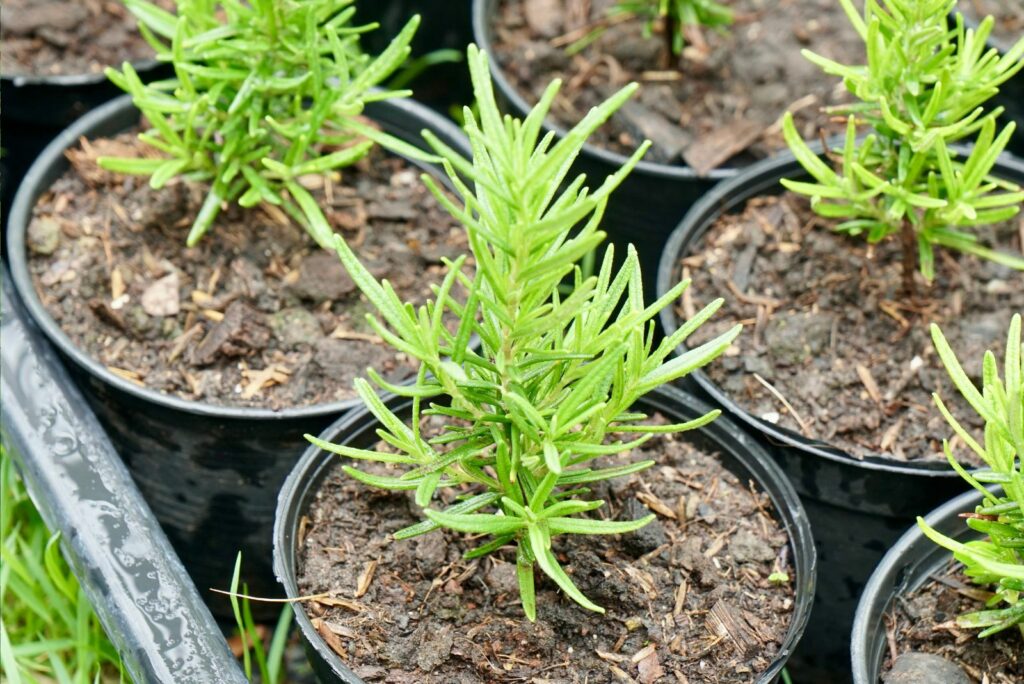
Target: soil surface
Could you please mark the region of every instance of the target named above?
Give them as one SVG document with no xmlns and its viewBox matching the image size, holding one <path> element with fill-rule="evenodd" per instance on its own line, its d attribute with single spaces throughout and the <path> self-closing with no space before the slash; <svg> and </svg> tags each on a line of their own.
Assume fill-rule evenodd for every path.
<svg viewBox="0 0 1024 684">
<path fill-rule="evenodd" d="M 654 510 L 659 518 L 636 533 L 615 537 L 566 535 L 555 539 L 555 552 L 581 591 L 608 611 L 604 616 L 585 611 L 566 597 L 537 569 L 538 621 L 532 624 L 523 616 L 516 579 L 514 554 L 509 547 L 480 560 L 464 561 L 461 554 L 477 545 L 460 534 L 438 531 L 407 541 L 392 541 L 388 535 L 421 519 L 411 495 L 368 488 L 335 469 L 320 488 L 300 531 L 298 586 L 302 595 L 331 592 L 332 598 L 302 604 L 326 642 L 366 681 L 409 684 L 503 682 L 576 683 L 591 682 L 750 682 L 770 664 L 789 628 L 794 601 L 792 579 L 774 585 L 767 577 L 777 570 L 793 576 L 786 534 L 771 515 L 769 498 L 722 467 L 718 460 L 675 435 L 652 439 L 628 459 L 653 458 L 659 464 L 643 473 L 601 484 L 595 494 L 609 503 L 601 511 L 617 519 L 634 519 Z"/>
<path fill-rule="evenodd" d="M 988 595 L 962 574 L 962 566 L 957 565 L 949 567 L 915 592 L 895 602 L 895 609 L 886 615 L 885 621 L 889 646 L 882 672 L 890 670 L 896 656 L 908 651 L 917 651 L 938 655 L 959 666 L 976 682 L 988 682 L 992 684 L 1012 684 L 1024 681 L 1024 647 L 1019 631 L 1011 629 L 983 639 L 976 638 L 977 631 L 959 628 L 956 624 L 956 617 L 964 613 L 984 609 L 984 596 Z"/>
<path fill-rule="evenodd" d="M 984 351 L 992 348 L 1001 366 L 1011 314 L 1024 310 L 1024 273 L 951 250 L 936 249 L 936 279 L 929 288 L 918 275 L 919 301 L 909 301 L 902 291 L 899 246 L 891 239 L 872 247 L 864 240 L 838 234 L 811 211 L 806 198 L 789 194 L 751 199 L 741 212 L 723 216 L 680 263 L 678 276 L 693 278 L 693 285 L 676 308 L 684 320 L 715 298 L 723 297 L 727 303 L 693 338 L 694 345 L 740 322 L 747 324 L 744 333 L 721 361 L 704 369 L 712 380 L 751 414 L 843 449 L 860 458 L 881 453 L 900 460 L 944 458 L 941 440 L 954 434 L 930 399 L 936 390 L 964 425 L 980 429 L 980 421 L 962 400 L 933 349 L 928 324 L 937 322 L 967 372 L 979 383 Z M 1020 255 L 1024 220 L 1019 217 L 1008 224 L 976 230 L 982 242 Z M 976 462 L 973 452 L 954 439 L 954 453 L 964 462 Z"/>
<path fill-rule="evenodd" d="M 100 73 L 108 66 L 119 67 L 122 62 L 153 58 L 153 50 L 139 34 L 135 18 L 119 0 L 5 0 L 0 15 L 0 70 L 5 75 L 59 75 Z M 158 0 L 156 4 L 173 13 L 175 6 L 174 0 Z"/>
<path fill-rule="evenodd" d="M 804 48 L 847 64 L 864 64 L 864 46 L 838 3 L 831 0 L 734 0 L 728 3 L 736 17 L 730 30 L 707 29 L 689 40 L 682 58 L 666 64 L 664 41 L 658 26 L 652 36 L 644 36 L 644 18 L 609 19 L 608 10 L 615 0 L 502 0 L 493 21 L 495 55 L 513 86 L 531 104 L 536 102 L 551 79 L 562 78 L 562 91 L 553 104 L 550 119 L 564 129 L 573 126 L 592 107 L 632 80 L 642 83 L 641 91 L 590 139 L 593 144 L 627 155 L 646 137 L 655 143 L 644 159 L 653 162 L 690 165 L 702 174 L 722 165 L 744 165 L 785 147 L 778 122 L 786 109 L 794 110 L 798 128 L 807 139 L 815 139 L 827 118 L 819 109 L 846 101 L 848 96 L 839 79 L 826 75 L 800 54 Z M 569 55 L 566 48 L 598 27 L 605 31 L 578 54 Z"/>
<path fill-rule="evenodd" d="M 970 23 L 975 24 L 985 17 L 990 15 L 994 17 L 995 21 L 990 39 L 997 43 L 1001 49 L 1008 49 L 1024 35 L 1024 0 L 961 0 L 957 8 Z"/>
<path fill-rule="evenodd" d="M 284 408 L 353 398 L 352 381 L 371 366 L 395 382 L 414 373 L 414 361 L 383 344 L 364 320 L 370 308 L 333 252 L 321 250 L 300 226 L 274 207 L 244 210 L 232 204 L 195 248 L 185 248 L 185 238 L 204 197 L 205 186 L 178 182 L 154 192 L 145 177 L 124 177 L 102 171 L 95 164 L 96 155 L 135 156 L 153 153 L 128 133 L 114 139 L 94 140 L 68 151 L 73 166 L 39 199 L 28 231 L 29 267 L 43 305 L 77 346 L 122 377 L 159 391 L 219 405 Z M 402 300 L 422 303 L 445 274 L 442 257 L 455 258 L 467 251 L 465 233 L 422 184 L 418 167 L 377 150 L 335 181 L 311 178 L 310 188 L 335 230 L 343 234 L 376 277 L 389 279 Z"/>
</svg>

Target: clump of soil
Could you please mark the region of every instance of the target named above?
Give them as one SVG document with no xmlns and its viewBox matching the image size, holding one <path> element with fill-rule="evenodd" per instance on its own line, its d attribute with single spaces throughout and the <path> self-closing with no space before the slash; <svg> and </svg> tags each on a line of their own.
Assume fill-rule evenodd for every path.
<svg viewBox="0 0 1024 684">
<path fill-rule="evenodd" d="M 895 602 L 894 607 L 886 616 L 885 623 L 890 646 L 883 667 L 883 672 L 888 671 L 897 656 L 907 651 L 923 652 L 937 655 L 960 666 L 974 681 L 1007 684 L 1024 681 L 1024 643 L 1018 630 L 1010 629 L 983 639 L 976 638 L 977 631 L 959 628 L 955 619 L 962 614 L 984 609 L 985 592 L 963 575 L 961 565 L 951 565 L 919 589 Z"/>
<path fill-rule="evenodd" d="M 392 541 L 388 535 L 421 519 L 411 495 L 367 488 L 337 469 L 327 475 L 308 512 L 299 543 L 298 584 L 301 595 L 331 592 L 332 598 L 302 604 L 324 639 L 363 680 L 406 684 L 504 682 L 547 682 L 668 681 L 750 682 L 772 662 L 788 630 L 794 605 L 792 579 L 776 585 L 767 578 L 776 570 L 793 576 L 786 534 L 771 514 L 769 498 L 724 468 L 714 454 L 705 453 L 676 435 L 648 441 L 633 458 L 655 458 L 659 464 L 644 473 L 602 484 L 596 495 L 608 502 L 601 515 L 630 520 L 655 510 L 659 519 L 634 534 L 613 537 L 568 535 L 555 539 L 555 553 L 582 592 L 608 611 L 603 615 L 591 614 L 570 601 L 537 569 L 538 619 L 533 625 L 523 616 L 511 548 L 474 561 L 463 561 L 462 554 L 480 542 L 443 530 L 406 541 Z"/>
<path fill-rule="evenodd" d="M 609 20 L 607 12 L 615 0 L 502 0 L 492 20 L 496 58 L 515 89 L 532 105 L 554 77 L 564 80 L 549 117 L 562 128 L 572 127 L 591 108 L 631 81 L 642 83 L 640 92 L 591 138 L 596 145 L 629 155 L 645 137 L 655 143 L 646 156 L 647 161 L 688 164 L 702 174 L 725 163 L 746 164 L 785 147 L 778 121 L 786 109 L 794 111 L 798 127 L 806 138 L 815 138 L 826 120 L 820 108 L 845 102 L 848 96 L 839 80 L 824 73 L 799 53 L 805 48 L 842 63 L 863 64 L 865 59 L 863 44 L 838 3 L 831 0 L 737 0 L 729 3 L 735 14 L 735 23 L 725 31 L 705 30 L 698 36 L 704 47 L 691 39 L 682 59 L 666 66 L 664 41 L 656 29 L 654 36 L 644 36 L 644 19 Z M 576 54 L 567 54 L 566 47 L 601 26 L 605 29 L 598 39 Z"/>
<path fill-rule="evenodd" d="M 135 18 L 119 0 L 4 0 L 0 25 L 0 59 L 3 75 L 59 75 L 100 73 L 108 66 L 120 67 L 122 62 L 153 58 L 153 50 L 139 34 Z M 156 4 L 174 13 L 176 3 L 172 0 L 158 0 Z"/>
<path fill-rule="evenodd" d="M 195 248 L 185 248 L 185 238 L 205 196 L 206 186 L 178 181 L 154 192 L 143 177 L 124 177 L 99 170 L 94 159 L 101 155 L 133 157 L 152 153 L 131 134 L 87 142 L 67 153 L 73 165 L 39 200 L 28 230 L 29 268 L 44 306 L 74 343 L 115 373 L 160 392 L 221 405 L 279 409 L 353 398 L 352 381 L 371 366 L 395 382 L 412 375 L 415 361 L 385 345 L 364 320 L 371 309 L 333 252 L 322 251 L 301 227 L 273 207 L 245 210 L 232 203 Z M 444 274 L 443 257 L 455 258 L 468 250 L 464 232 L 420 182 L 418 168 L 377 149 L 357 165 L 343 171 L 340 182 L 310 177 L 310 187 L 333 228 L 347 239 L 376 278 L 387 278 L 403 301 L 424 302 Z"/>
<path fill-rule="evenodd" d="M 676 311 L 685 319 L 715 298 L 725 297 L 723 309 L 700 329 L 691 345 L 709 338 L 742 321 L 747 330 L 721 361 L 704 370 L 725 393 L 755 416 L 838 447 L 859 458 L 881 454 L 902 460 L 944 458 L 941 441 L 953 433 L 932 402 L 931 394 L 937 391 L 963 424 L 979 430 L 981 423 L 956 391 L 933 348 L 928 325 L 937 322 L 968 373 L 979 383 L 984 350 L 992 349 L 1001 360 L 1012 313 L 1024 310 L 1024 273 L 951 250 L 937 249 L 935 282 L 924 290 L 919 301 L 908 301 L 901 288 L 901 257 L 896 239 L 870 247 L 865 240 L 838 234 L 810 209 L 807 199 L 790 194 L 752 198 L 740 212 L 723 215 L 680 262 L 677 276 L 694 278 Z M 983 243 L 1011 253 L 1021 254 L 1024 225 L 1017 219 L 999 226 L 973 229 Z M 974 462 L 974 454 L 956 439 L 953 450 L 963 461 Z"/>
<path fill-rule="evenodd" d="M 993 16 L 995 20 L 992 31 L 990 41 L 994 42 L 1002 50 L 1009 50 L 1024 33 L 1024 0 L 962 0 L 958 3 L 957 10 L 961 12 L 969 22 L 975 25 L 988 16 Z"/>
</svg>

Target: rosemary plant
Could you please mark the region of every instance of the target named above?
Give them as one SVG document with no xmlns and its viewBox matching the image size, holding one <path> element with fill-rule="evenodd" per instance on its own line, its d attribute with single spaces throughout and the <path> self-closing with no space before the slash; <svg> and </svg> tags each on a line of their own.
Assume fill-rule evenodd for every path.
<svg viewBox="0 0 1024 684">
<path fill-rule="evenodd" d="M 514 545 L 521 600 L 527 618 L 536 619 L 534 564 L 538 565 L 568 596 L 589 610 L 604 612 L 576 587 L 552 551 L 552 539 L 562 534 L 619 534 L 635 531 L 654 517 L 619 522 L 582 515 L 600 509 L 604 502 L 590 496 L 589 484 L 649 468 L 653 460 L 591 468 L 594 458 L 625 452 L 656 434 L 694 429 L 716 418 L 718 410 L 685 424 L 642 425 L 645 416 L 631 408 L 640 396 L 707 363 L 723 352 L 740 332 L 740 326 L 669 361 L 669 354 L 721 306 L 719 299 L 655 348 L 653 318 L 690 284 L 684 280 L 648 308 L 643 305 L 641 275 L 636 252 L 631 247 L 620 270 L 613 272 L 612 248 L 607 249 L 597 276 L 584 277 L 576 262 L 605 239 L 598 227 L 608 198 L 650 145 L 646 142 L 626 163 L 591 193 L 582 175 L 562 185 L 586 138 L 637 89 L 628 85 L 592 111 L 560 141 L 551 132 L 540 138 L 544 119 L 560 85 L 554 81 L 524 121 L 501 116 L 496 106 L 485 54 L 470 46 L 468 60 L 479 113 L 465 109 L 465 126 L 474 156 L 466 160 L 427 132 L 427 141 L 440 156 L 460 200 L 450 199 L 428 175 L 423 178 L 440 202 L 464 225 L 477 268 L 474 276 L 463 271 L 465 257 L 449 263 L 447 276 L 435 290 L 436 298 L 418 310 L 400 301 L 388 283 L 376 281 L 339 236 L 336 250 L 350 275 L 384 320 L 368 314 L 370 325 L 393 347 L 422 362 L 414 385 L 395 387 L 370 368 L 368 375 L 377 387 L 413 399 L 409 424 L 385 406 L 366 379 L 355 382 L 360 397 L 383 426 L 377 433 L 395 452 L 374 451 L 330 444 L 307 435 L 312 444 L 343 456 L 391 464 L 399 472 L 385 476 L 346 466 L 348 475 L 377 488 L 412 491 L 427 520 L 395 533 L 395 539 L 407 539 L 442 527 L 479 536 L 481 544 L 466 554 L 475 558 Z M 441 416 L 447 424 L 439 436 L 425 437 L 419 424 L 424 415 Z M 435 507 L 435 495 L 442 489 L 453 490 L 455 504 Z M 558 285 L 569 276 L 575 285 L 564 299 Z M 446 312 L 458 318 L 454 333 L 443 325 Z M 457 282 L 468 292 L 461 301 L 452 295 Z M 479 351 L 469 345 L 472 334 L 480 337 Z"/>
<path fill-rule="evenodd" d="M 978 636 L 983 637 L 1014 627 L 1024 636 L 1024 348 L 1021 335 L 1021 315 L 1017 313 L 1012 319 L 1008 336 L 1003 378 L 999 377 L 996 359 L 990 350 L 984 357 L 982 386 L 980 391 L 969 379 L 937 326 L 931 328 L 934 344 L 954 384 L 971 406 L 985 422 L 984 439 L 980 444 L 951 414 L 938 395 L 934 395 L 935 403 L 956 434 L 989 467 L 969 473 L 956 460 L 948 441 L 944 441 L 944 450 L 951 465 L 967 482 L 984 494 L 984 500 L 974 513 L 965 515 L 968 526 L 986 536 L 984 540 L 960 543 L 930 528 L 921 517 L 917 523 L 930 539 L 954 553 L 956 559 L 965 565 L 967 575 L 980 585 L 991 586 L 993 593 L 986 610 L 961 615 L 957 621 L 962 627 L 982 629 Z M 984 485 L 995 483 L 1002 488 L 1002 496 L 990 492 Z"/>
<path fill-rule="evenodd" d="M 1007 124 L 997 136 L 997 119 L 1003 108 L 984 112 L 983 103 L 997 92 L 999 86 L 1024 67 L 1024 37 L 1004 56 L 984 47 L 994 21 L 988 16 L 976 30 L 966 29 L 959 13 L 953 30 L 947 27 L 946 18 L 957 0 L 866 0 L 863 18 L 850 0 L 840 0 L 849 19 L 866 44 L 867 65 L 847 66 L 805 50 L 802 54 L 829 74 L 843 77 L 846 89 L 860 101 L 829 110 L 848 116 L 846 138 L 836 171 L 809 149 L 796 130 L 789 112 L 783 118 L 784 136 L 791 150 L 815 182 L 782 181 L 789 190 L 811 197 L 814 210 L 821 216 L 843 220 L 836 230 L 866 237 L 872 244 L 897 234 L 901 242 L 904 288 L 914 293 L 914 271 L 918 269 L 929 282 L 934 276 L 934 249 L 938 246 L 964 251 L 1024 270 L 1024 256 L 999 252 L 981 245 L 969 228 L 1003 221 L 1018 213 L 1024 194 L 1016 184 L 993 177 L 990 172 L 1013 133 L 1014 123 Z M 949 148 L 950 143 L 967 140 L 976 135 L 971 153 L 961 161 Z M 867 125 L 869 133 L 860 141 L 856 132 L 859 125 Z"/>
<path fill-rule="evenodd" d="M 424 155 L 358 119 L 366 103 L 410 93 L 373 89 L 403 64 L 420 18 L 414 17 L 379 57 L 371 59 L 359 49 L 359 35 L 377 27 L 373 24 L 354 26 L 352 0 L 179 0 L 177 17 L 145 0 L 124 0 L 139 21 L 140 31 L 156 51 L 159 60 L 174 64 L 175 80 L 144 85 L 128 62 L 120 70 L 107 69 L 108 78 L 128 93 L 151 125 L 139 138 L 163 155 L 158 158 L 100 158 L 99 165 L 113 171 L 150 176 L 150 186 L 158 189 L 177 176 L 209 183 L 209 191 L 186 240 L 191 247 L 208 231 L 222 207 L 232 201 L 249 208 L 263 202 L 280 206 L 325 248 L 331 248 L 333 231 L 303 182 L 306 176 L 323 174 L 353 164 L 367 154 L 375 141 L 417 158 Z"/>
<path fill-rule="evenodd" d="M 671 55 L 678 56 L 682 54 L 687 34 L 692 34 L 701 27 L 718 27 L 731 25 L 733 21 L 733 12 L 728 6 L 714 0 L 621 0 L 610 9 L 616 14 L 629 13 L 646 19 L 645 32 L 648 36 L 653 33 L 656 22 L 660 20 L 662 24 L 662 33 L 665 44 L 666 63 L 670 62 Z"/>
</svg>

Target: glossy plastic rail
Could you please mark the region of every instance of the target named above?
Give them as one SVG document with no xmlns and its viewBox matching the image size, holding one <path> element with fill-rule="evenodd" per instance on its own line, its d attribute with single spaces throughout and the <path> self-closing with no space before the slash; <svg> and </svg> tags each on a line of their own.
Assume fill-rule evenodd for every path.
<svg viewBox="0 0 1024 684">
<path fill-rule="evenodd" d="M 2 438 L 20 467 L 28 492 L 50 528 L 62 532 L 62 549 L 134 682 L 235 684 L 246 681 L 216 624 L 110 442 L 51 349 L 28 324 L 4 266 L 0 307 L 0 392 L 2 396 Z"/>
</svg>

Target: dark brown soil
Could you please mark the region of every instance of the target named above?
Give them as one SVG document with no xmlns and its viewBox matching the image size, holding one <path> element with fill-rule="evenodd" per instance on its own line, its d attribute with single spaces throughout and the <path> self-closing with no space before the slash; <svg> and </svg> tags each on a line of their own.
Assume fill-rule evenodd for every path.
<svg viewBox="0 0 1024 684">
<path fill-rule="evenodd" d="M 785 147 L 778 121 L 787 108 L 795 110 L 798 127 L 806 138 L 816 138 L 826 119 L 819 108 L 843 102 L 848 95 L 839 80 L 826 75 L 799 53 L 804 48 L 848 64 L 864 63 L 864 46 L 838 4 L 832 0 L 735 0 L 729 3 L 737 19 L 729 31 L 705 30 L 702 35 L 707 47 L 702 51 L 692 39 L 678 67 L 666 69 L 662 35 L 643 36 L 644 20 L 635 18 L 617 23 L 607 21 L 607 12 L 614 0 L 503 0 L 494 19 L 494 50 L 503 70 L 519 93 L 533 105 L 552 78 L 563 78 L 563 90 L 552 106 L 551 119 L 561 127 L 572 127 L 592 107 L 632 80 L 644 86 L 591 140 L 598 145 L 626 155 L 633 152 L 639 142 L 648 137 L 655 143 L 645 159 L 657 163 L 687 163 L 702 173 L 724 164 L 746 164 Z M 586 33 L 591 26 L 609 25 L 599 39 L 574 56 L 566 54 L 565 46 Z"/>
<path fill-rule="evenodd" d="M 136 19 L 119 0 L 5 0 L 0 15 L 0 61 L 3 75 L 58 75 L 100 73 L 108 66 L 119 67 L 122 62 L 153 58 L 153 50 L 138 33 Z M 171 0 L 158 0 L 157 4 L 172 12 L 176 4 Z"/>
<path fill-rule="evenodd" d="M 421 519 L 411 496 L 366 488 L 337 469 L 326 478 L 304 522 L 298 572 L 300 594 L 330 593 L 334 598 L 302 604 L 326 642 L 366 681 L 408 684 L 503 682 L 597 683 L 614 681 L 747 683 L 770 664 L 788 630 L 794 603 L 792 580 L 775 585 L 767 579 L 774 570 L 792 574 L 786 535 L 771 516 L 768 498 L 723 468 L 714 455 L 702 453 L 677 436 L 649 441 L 634 458 L 656 458 L 660 464 L 645 473 L 607 483 L 597 492 L 613 518 L 630 519 L 649 513 L 643 501 L 660 514 L 657 520 L 633 535 L 614 537 L 571 535 L 555 539 L 556 552 L 579 589 L 608 611 L 604 616 L 587 612 L 565 597 L 538 569 L 538 621 L 532 624 L 523 616 L 510 548 L 481 560 L 465 562 L 461 555 L 475 544 L 462 535 L 440 531 L 408 541 L 393 542 L 387 535 Z M 366 593 L 358 596 L 361 576 Z"/>
<path fill-rule="evenodd" d="M 1012 313 L 1024 310 L 1024 273 L 948 250 L 937 250 L 936 279 L 929 289 L 919 277 L 920 302 L 908 301 L 901 288 L 900 254 L 894 239 L 870 248 L 866 241 L 834 233 L 824 221 L 811 212 L 806 199 L 789 194 L 752 199 L 742 212 L 726 215 L 715 224 L 681 264 L 681 275 L 693 278 L 692 290 L 676 308 L 682 318 L 718 297 L 725 297 L 726 305 L 697 335 L 696 342 L 743 321 L 747 329 L 720 363 L 710 365 L 705 371 L 729 396 L 754 415 L 841 448 L 859 458 L 882 453 L 900 460 L 943 458 L 941 440 L 954 434 L 932 403 L 931 393 L 937 391 L 965 425 L 981 426 L 955 390 L 933 348 L 928 324 L 938 323 L 969 374 L 978 379 L 985 349 L 992 349 L 1001 360 Z M 981 241 L 1020 254 L 1024 225 L 1016 218 L 1011 224 L 977 231 Z M 953 446 L 958 457 L 970 463 L 974 455 L 957 440 Z M 801 419 L 760 381 L 758 375 L 787 400 Z"/>
<path fill-rule="evenodd" d="M 995 20 L 991 36 L 1003 49 L 1008 49 L 1024 35 L 1024 0 L 961 0 L 957 8 L 970 22 L 975 24 L 985 17 L 991 15 Z"/>
<path fill-rule="evenodd" d="M 1024 680 L 1024 646 L 1019 631 L 1011 629 L 983 639 L 976 638 L 977 631 L 962 629 L 956 625 L 956 617 L 964 613 L 984 609 L 984 602 L 979 597 L 985 593 L 962 574 L 962 566 L 953 565 L 912 594 L 896 602 L 894 610 L 885 616 L 889 647 L 882 671 L 890 670 L 894 657 L 907 651 L 927 652 L 938 655 L 960 666 L 974 681 L 995 684 L 1016 684 Z"/>
<path fill-rule="evenodd" d="M 74 164 L 37 203 L 27 237 L 32 252 L 29 266 L 44 306 L 77 346 L 119 375 L 158 391 L 220 405 L 280 408 L 316 404 L 352 398 L 352 381 L 371 366 L 393 380 L 405 379 L 414 369 L 412 360 L 383 344 L 364 320 L 369 308 L 335 254 L 319 249 L 305 231 L 277 210 L 228 208 L 196 248 L 185 249 L 185 237 L 204 197 L 205 186 L 180 182 L 154 192 L 143 177 L 122 177 L 98 170 L 93 159 L 99 154 L 136 156 L 144 150 L 131 134 L 112 140 L 96 140 L 68 153 Z M 466 252 L 465 232 L 443 210 L 419 179 L 420 170 L 377 150 L 334 182 L 316 176 L 313 191 L 332 226 L 347 238 L 376 277 L 389 279 L 403 301 L 423 302 L 430 294 L 430 285 L 443 279 L 442 257 L 455 257 Z"/>
</svg>

